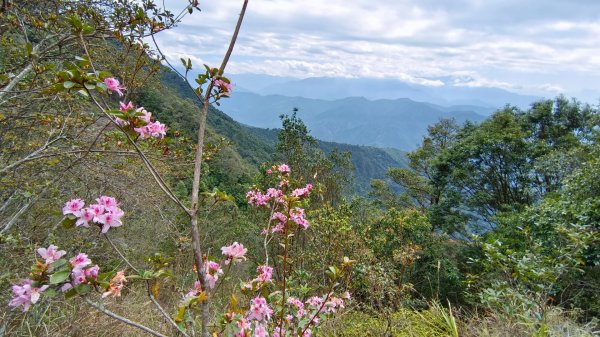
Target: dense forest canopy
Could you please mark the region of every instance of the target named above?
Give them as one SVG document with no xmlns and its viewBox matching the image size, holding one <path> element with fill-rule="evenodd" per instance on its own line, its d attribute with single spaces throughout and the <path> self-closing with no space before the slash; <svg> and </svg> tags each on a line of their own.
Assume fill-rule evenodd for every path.
<svg viewBox="0 0 600 337">
<path fill-rule="evenodd" d="M 182 58 L 185 73 L 170 68 L 158 47 L 151 44 L 153 35 L 175 27 L 183 15 L 205 15 L 195 0 L 173 13 L 150 1 L 70 0 L 32 1 L 2 1 L 0 21 L 0 303 L 1 335 L 17 336 L 197 335 L 233 336 L 591 336 L 599 330 L 600 300 L 600 144 L 600 116 L 597 108 L 563 96 L 539 101 L 523 110 L 509 104 L 479 123 L 443 119 L 430 126 L 419 147 L 411 152 L 319 142 L 294 111 L 282 111 L 279 130 L 264 130 L 241 125 L 218 110 L 218 103 L 233 94 L 224 64 L 186 81 L 187 69 L 204 67 Z M 94 207 L 102 209 L 94 217 L 83 212 Z M 374 174 L 389 167 L 384 178 Z"/>
</svg>

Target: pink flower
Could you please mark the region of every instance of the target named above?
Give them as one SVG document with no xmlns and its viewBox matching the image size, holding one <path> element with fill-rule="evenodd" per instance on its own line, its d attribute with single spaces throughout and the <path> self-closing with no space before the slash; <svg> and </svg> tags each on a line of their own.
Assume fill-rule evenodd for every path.
<svg viewBox="0 0 600 337">
<path fill-rule="evenodd" d="M 142 116 L 137 117 L 142 120 L 147 124 L 151 123 L 151 115 L 153 115 L 142 107 L 138 108 L 135 112 L 142 113 Z"/>
<path fill-rule="evenodd" d="M 86 278 L 85 273 L 83 269 L 75 268 L 74 268 L 71 273 L 72 285 L 76 286 L 80 284 L 88 282 L 86 280 Z"/>
<path fill-rule="evenodd" d="M 273 188 L 268 188 L 270 189 L 267 189 L 266 195 L 270 197 L 271 198 L 276 198 L 283 197 L 284 193 L 282 190 Z"/>
<path fill-rule="evenodd" d="M 323 301 L 323 299 L 322 298 L 317 296 L 313 296 L 306 301 L 306 304 L 318 308 L 322 305 Z"/>
<path fill-rule="evenodd" d="M 238 243 L 239 242 L 234 242 L 233 244 L 229 246 L 225 246 L 221 248 L 222 254 L 226 256 L 226 259 L 225 264 L 227 265 L 231 261 L 235 262 L 239 262 L 243 260 L 246 260 L 245 253 L 246 255 L 247 250 L 243 245 Z"/>
<path fill-rule="evenodd" d="M 325 306 L 325 312 L 335 312 L 339 309 L 341 309 L 345 308 L 343 299 L 335 297 L 332 296 L 326 303 Z"/>
<path fill-rule="evenodd" d="M 62 285 L 59 290 L 64 293 L 65 292 L 73 288 L 72 284 L 68 283 L 66 283 Z"/>
<path fill-rule="evenodd" d="M 250 326 L 250 325 L 246 320 L 246 319 L 242 317 L 238 322 L 237 320 L 237 325 L 240 330 L 234 335 L 237 337 L 250 337 L 246 331 Z"/>
<path fill-rule="evenodd" d="M 88 255 L 84 253 L 80 253 L 74 257 L 70 260 L 70 264 L 72 265 L 74 271 L 75 270 L 81 270 L 85 267 L 91 264 L 92 262 L 88 257 Z"/>
<path fill-rule="evenodd" d="M 271 218 L 273 220 L 278 220 L 280 224 L 285 224 L 287 220 L 287 217 L 283 214 L 280 212 L 274 212 Z"/>
<path fill-rule="evenodd" d="M 268 195 L 264 194 L 263 195 L 260 191 L 254 190 L 250 190 L 252 191 L 247 192 L 246 197 L 250 205 L 259 206 L 263 206 L 267 204 L 269 200 L 270 199 Z"/>
<path fill-rule="evenodd" d="M 88 208 L 84 208 L 84 209 L 80 211 L 79 217 L 74 225 L 79 226 L 89 227 L 89 222 L 93 220 L 93 219 L 96 215 L 96 210 L 95 210 L 90 207 Z"/>
<path fill-rule="evenodd" d="M 96 265 L 95 266 L 88 268 L 84 270 L 84 275 L 85 273 L 86 278 L 90 278 L 94 280 L 97 280 L 99 272 L 99 267 L 100 266 Z"/>
<path fill-rule="evenodd" d="M 135 130 L 143 140 L 144 139 L 152 137 L 157 138 L 163 138 L 166 134 L 166 126 L 158 121 L 156 121 L 147 125 L 133 129 Z"/>
<path fill-rule="evenodd" d="M 219 88 L 222 92 L 222 95 L 227 96 L 231 93 L 233 88 L 231 84 L 223 80 L 219 79 L 218 79 L 214 81 L 214 86 Z"/>
<path fill-rule="evenodd" d="M 270 175 L 273 173 L 272 169 L 267 169 L 266 173 Z"/>
<path fill-rule="evenodd" d="M 299 309 L 303 309 L 304 307 L 304 303 L 298 299 L 294 297 L 289 297 L 287 300 L 288 303 L 295 306 Z"/>
<path fill-rule="evenodd" d="M 272 228 L 271 232 L 274 233 L 283 232 L 284 230 L 284 225 L 280 223 L 277 224 L 277 225 Z"/>
<path fill-rule="evenodd" d="M 107 87 L 108 92 L 116 92 L 120 95 L 118 96 L 123 96 L 123 94 L 122 90 L 126 90 L 126 88 L 120 84 L 120 82 L 116 79 L 112 77 L 111 77 L 104 79 L 104 83 Z"/>
<path fill-rule="evenodd" d="M 294 189 L 296 190 L 292 191 L 291 196 L 294 197 L 303 198 L 308 196 L 313 187 L 312 188 L 312 184 L 307 184 L 306 187 L 302 188 Z"/>
<path fill-rule="evenodd" d="M 134 131 L 137 132 L 142 139 L 150 138 L 151 134 L 150 130 L 147 125 L 146 126 L 142 126 L 137 128 L 134 128 Z"/>
<path fill-rule="evenodd" d="M 254 337 L 268 337 L 268 334 L 266 328 L 262 325 L 257 322 L 255 324 L 254 333 Z"/>
<path fill-rule="evenodd" d="M 45 260 L 45 264 L 48 265 L 58 260 L 64 255 L 67 253 L 63 250 L 57 251 L 58 247 L 54 245 L 51 245 L 47 248 L 41 248 L 37 249 L 37 253 Z"/>
<path fill-rule="evenodd" d="M 261 282 L 266 282 L 271 281 L 273 269 L 272 267 L 265 265 L 261 266 L 258 266 L 257 269 L 258 276 L 256 280 L 257 280 Z"/>
<path fill-rule="evenodd" d="M 309 224 L 305 217 L 304 209 L 297 207 L 290 211 L 290 219 L 304 229 L 307 229 L 309 226 Z"/>
<path fill-rule="evenodd" d="M 96 201 L 98 204 L 104 206 L 104 207 L 106 210 L 110 210 L 117 207 L 118 205 L 116 198 L 107 196 L 102 196 L 98 198 L 97 197 Z"/>
<path fill-rule="evenodd" d="M 79 216 L 79 211 L 83 208 L 85 204 L 83 200 L 81 199 L 73 199 L 66 202 L 63 208 L 63 215 L 72 214 L 76 216 Z"/>
<path fill-rule="evenodd" d="M 260 321 L 265 320 L 269 320 L 272 313 L 272 309 L 270 309 L 264 297 L 257 297 L 251 300 L 251 307 L 247 313 L 248 319 Z"/>
<path fill-rule="evenodd" d="M 119 102 L 120 107 L 120 111 L 123 112 L 127 112 L 129 110 L 134 108 L 133 103 L 131 101 L 127 104 L 123 103 L 124 102 Z"/>
<path fill-rule="evenodd" d="M 223 275 L 223 271 L 218 263 L 208 260 L 205 265 L 206 271 L 206 278 L 208 282 L 211 289 L 215 286 L 217 279 L 218 281 L 219 275 Z"/>
<path fill-rule="evenodd" d="M 279 172 L 284 173 L 290 173 L 290 169 L 288 165 L 286 164 L 282 164 L 277 167 L 277 168 Z"/>
<path fill-rule="evenodd" d="M 23 306 L 23 312 L 27 311 L 31 304 L 35 304 L 40 298 L 40 293 L 47 289 L 50 286 L 44 285 L 38 288 L 32 287 L 33 281 L 28 279 L 22 281 L 20 285 L 13 285 L 12 287 L 13 297 L 9 303 L 9 306 L 13 307 L 13 309 L 19 306 Z"/>
<path fill-rule="evenodd" d="M 105 212 L 105 207 L 99 204 L 93 204 L 92 206 L 91 204 L 89 208 L 94 215 L 95 216 L 97 216 Z"/>
<path fill-rule="evenodd" d="M 125 214 L 120 208 L 114 207 L 106 212 L 95 217 L 94 216 L 94 221 L 100 224 L 102 224 L 102 228 L 101 233 L 106 233 L 110 228 L 122 226 L 121 218 Z"/>
<path fill-rule="evenodd" d="M 197 296 L 201 293 L 201 285 L 200 281 L 195 281 L 194 284 L 193 289 L 189 290 L 184 297 L 183 302 L 187 302 L 189 304 L 192 299 Z"/>
<path fill-rule="evenodd" d="M 166 134 L 166 126 L 158 121 L 154 121 L 156 122 L 151 123 L 146 126 L 150 135 L 155 138 L 159 138 L 159 139 L 163 138 Z"/>
</svg>

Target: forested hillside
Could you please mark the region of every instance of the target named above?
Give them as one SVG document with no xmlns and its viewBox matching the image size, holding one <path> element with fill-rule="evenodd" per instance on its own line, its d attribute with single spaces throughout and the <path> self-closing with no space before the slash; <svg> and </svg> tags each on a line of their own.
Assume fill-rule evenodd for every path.
<svg viewBox="0 0 600 337">
<path fill-rule="evenodd" d="M 172 13 L 149 1 L 50 1 L 2 1 L 0 16 L 0 336 L 332 336 L 596 336 L 599 329 L 600 229 L 600 115 L 597 108 L 560 96 L 521 109 L 509 105 L 476 124 L 444 119 L 433 122 L 417 148 L 408 152 L 317 141 L 294 109 L 279 119 L 280 130 L 243 126 L 218 110 L 218 105 L 236 94 L 227 75 L 227 53 L 219 69 L 182 59 L 183 73 L 171 66 L 152 37 L 177 28 L 183 17 L 208 15 L 195 0 Z M 244 1 L 233 36 L 239 34 L 248 1 Z M 186 78 L 187 72 L 204 68 L 205 72 Z M 227 50 L 235 52 L 235 37 Z"/>
<path fill-rule="evenodd" d="M 241 157 L 256 166 L 277 159 L 274 155 L 280 129 L 266 129 L 251 127 L 237 122 L 218 109 L 211 107 L 211 113 L 208 121 L 211 128 L 229 140 Z M 373 147 L 326 142 L 316 139 L 316 146 L 327 154 L 335 150 L 342 152 L 348 152 L 353 166 L 353 172 L 354 178 L 352 187 L 347 192 L 352 193 L 364 194 L 368 191 L 371 179 L 383 179 L 387 170 L 391 167 L 405 167 L 408 163 L 403 151 L 392 149 L 387 150 Z M 193 93 L 185 83 L 172 71 L 165 69 L 160 78 L 165 87 L 143 95 L 144 106 L 155 107 L 151 101 L 170 91 L 179 97 L 164 101 L 171 101 L 179 99 L 194 99 Z M 194 116 L 187 111 L 183 110 L 173 114 L 172 117 L 165 117 L 180 125 L 189 125 L 189 129 L 185 130 L 191 134 L 195 132 L 194 123 L 185 117 L 178 117 L 182 114 L 186 114 L 188 118 Z M 271 118 L 281 125 L 280 115 L 272 115 Z M 284 114 L 292 115 L 294 106 Z M 181 123 L 180 120 L 187 120 L 188 123 Z"/>
</svg>

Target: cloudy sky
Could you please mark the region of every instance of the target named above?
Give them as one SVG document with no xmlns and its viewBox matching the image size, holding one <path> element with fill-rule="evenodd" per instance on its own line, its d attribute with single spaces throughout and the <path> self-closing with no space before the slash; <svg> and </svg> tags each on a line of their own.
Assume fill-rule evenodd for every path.
<svg viewBox="0 0 600 337">
<path fill-rule="evenodd" d="M 341 77 L 381 77 L 402 79 L 409 82 L 435 86 L 445 85 L 498 87 L 521 93 L 543 95 L 549 97 L 561 93 L 597 103 L 600 92 L 600 1 L 593 0 L 304 0 L 251 0 L 236 48 L 227 69 L 228 73 L 254 73 L 305 78 L 316 76 Z M 218 66 L 225 51 L 241 5 L 239 0 L 206 1 L 200 1 L 201 12 L 188 17 L 175 29 L 163 32 L 158 36 L 161 46 L 171 59 L 179 63 L 179 57 L 190 57 L 194 63 Z M 175 9 L 178 3 L 185 6 L 186 0 L 169 1 Z"/>
</svg>

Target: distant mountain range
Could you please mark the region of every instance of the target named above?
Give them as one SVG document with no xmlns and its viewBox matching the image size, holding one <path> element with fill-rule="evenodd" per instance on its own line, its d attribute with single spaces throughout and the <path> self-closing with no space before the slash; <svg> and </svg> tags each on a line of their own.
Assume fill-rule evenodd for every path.
<svg viewBox="0 0 600 337">
<path fill-rule="evenodd" d="M 498 88 L 484 87 L 470 87 L 453 83 L 452 79 L 442 78 L 438 79 L 439 83 L 445 83 L 437 87 L 410 83 L 395 79 L 369 78 L 340 78 L 314 77 L 303 79 L 252 74 L 233 74 L 231 78 L 238 91 L 248 91 L 262 95 L 280 95 L 292 97 L 296 96 L 317 99 L 333 100 L 351 97 L 364 97 L 370 100 L 408 98 L 415 101 L 432 103 L 444 106 L 463 105 L 474 105 L 495 110 L 509 104 L 524 108 L 528 108 L 531 103 L 540 99 L 541 97 L 522 95 Z"/>
<path fill-rule="evenodd" d="M 389 148 L 395 148 L 407 151 L 415 149 L 420 143 L 426 133 L 427 127 L 442 118 L 454 118 L 460 123 L 467 121 L 479 122 L 495 109 L 491 108 L 467 105 L 443 107 L 435 104 L 418 102 L 406 98 L 393 100 L 387 99 L 370 100 L 360 97 L 354 97 L 332 100 L 276 95 L 268 95 L 264 96 L 249 92 L 239 91 L 229 99 L 221 101 L 221 110 L 237 121 L 250 126 L 265 128 L 279 128 L 281 124 L 279 117 L 282 114 L 290 114 L 295 107 L 299 109 L 298 116 L 305 122 L 313 136 L 324 141 Z"/>
</svg>

